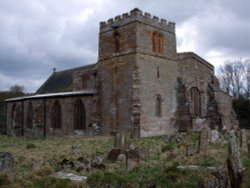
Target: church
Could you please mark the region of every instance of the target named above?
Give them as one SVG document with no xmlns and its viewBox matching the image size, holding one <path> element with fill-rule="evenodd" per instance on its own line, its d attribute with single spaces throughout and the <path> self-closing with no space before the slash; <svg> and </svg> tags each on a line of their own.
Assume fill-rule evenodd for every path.
<svg viewBox="0 0 250 188">
<path fill-rule="evenodd" d="M 34 95 L 6 100 L 6 134 L 16 136 L 41 137 L 67 135 L 73 135 L 90 136 L 96 134 L 107 135 L 116 133 L 120 131 L 127 131 L 135 137 L 145 137 L 158 135 L 171 134 L 178 132 L 190 132 L 205 127 L 216 129 L 230 128 L 238 125 L 232 106 L 232 99 L 220 89 L 218 80 L 214 73 L 214 66 L 193 52 L 178 53 L 176 49 L 176 42 L 175 23 L 167 21 L 135 8 L 129 12 L 100 23 L 99 36 L 99 51 L 97 63 L 62 71 L 54 71 Z"/>
</svg>

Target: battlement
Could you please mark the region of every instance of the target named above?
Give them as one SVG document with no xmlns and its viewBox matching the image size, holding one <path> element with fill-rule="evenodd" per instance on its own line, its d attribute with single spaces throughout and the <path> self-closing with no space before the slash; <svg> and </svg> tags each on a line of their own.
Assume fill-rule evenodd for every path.
<svg viewBox="0 0 250 188">
<path fill-rule="evenodd" d="M 144 13 L 140 10 L 137 8 L 136 8 L 127 13 L 125 13 L 121 15 L 119 15 L 113 18 L 108 19 L 108 21 L 106 21 L 100 22 L 100 32 L 104 32 L 114 28 L 117 28 L 123 25 L 136 21 L 141 22 L 145 24 L 151 25 L 158 28 L 174 34 L 175 34 L 175 23 L 173 22 L 168 22 L 168 21 L 164 19 L 160 19 L 156 16 L 152 16 L 151 14 L 146 12 Z"/>
</svg>

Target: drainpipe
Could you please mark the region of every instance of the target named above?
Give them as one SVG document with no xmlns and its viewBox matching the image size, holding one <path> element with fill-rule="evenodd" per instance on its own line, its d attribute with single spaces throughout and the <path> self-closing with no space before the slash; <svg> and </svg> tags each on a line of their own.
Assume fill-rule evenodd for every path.
<svg viewBox="0 0 250 188">
<path fill-rule="evenodd" d="M 44 125 L 44 128 L 43 130 L 45 131 L 43 132 L 45 139 L 46 137 L 46 98 L 43 99 L 44 107 L 44 121 L 43 119 L 44 123 L 43 127 Z"/>
<path fill-rule="evenodd" d="M 21 135 L 24 136 L 24 102 L 22 99 L 22 126 Z"/>
</svg>

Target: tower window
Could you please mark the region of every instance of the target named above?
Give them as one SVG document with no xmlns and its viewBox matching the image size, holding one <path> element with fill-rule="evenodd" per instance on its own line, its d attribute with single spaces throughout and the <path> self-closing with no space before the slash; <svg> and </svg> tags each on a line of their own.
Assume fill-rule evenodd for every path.
<svg viewBox="0 0 250 188">
<path fill-rule="evenodd" d="M 163 52 L 164 47 L 163 40 L 164 37 L 162 36 L 164 35 L 158 32 L 154 32 L 152 36 L 152 51 L 158 53 L 162 54 Z"/>
<path fill-rule="evenodd" d="M 162 115 L 162 99 L 161 95 L 157 95 L 156 98 L 156 109 L 155 113 L 156 117 L 161 117 Z"/>
<path fill-rule="evenodd" d="M 120 36 L 118 31 L 115 31 L 114 34 L 114 41 L 115 53 L 119 53 L 120 51 Z"/>
</svg>

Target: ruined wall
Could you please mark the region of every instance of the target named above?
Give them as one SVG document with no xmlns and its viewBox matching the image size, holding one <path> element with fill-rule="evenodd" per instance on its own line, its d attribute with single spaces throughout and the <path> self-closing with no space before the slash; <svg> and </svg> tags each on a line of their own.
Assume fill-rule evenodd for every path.
<svg viewBox="0 0 250 188">
<path fill-rule="evenodd" d="M 205 117 L 207 112 L 207 104 L 208 100 L 207 91 L 208 83 L 211 82 L 211 76 L 214 75 L 213 68 L 213 66 L 202 59 L 200 58 L 196 55 L 192 53 L 181 53 L 177 55 L 178 67 L 178 75 L 182 80 L 183 85 L 186 87 L 186 95 L 187 101 L 185 101 L 189 104 L 191 100 L 190 97 L 190 90 L 192 87 L 196 87 L 200 92 L 201 96 L 201 117 Z"/>
<path fill-rule="evenodd" d="M 235 113 L 232 106 L 232 97 L 227 94 L 224 92 L 220 90 L 219 89 L 216 93 L 215 91 L 215 98 L 217 102 L 218 100 L 218 110 L 221 117 L 221 119 L 222 127 L 226 127 L 228 131 L 229 130 L 230 130 L 232 126 L 237 127 L 239 126 L 239 122 L 238 121 Z"/>
</svg>

